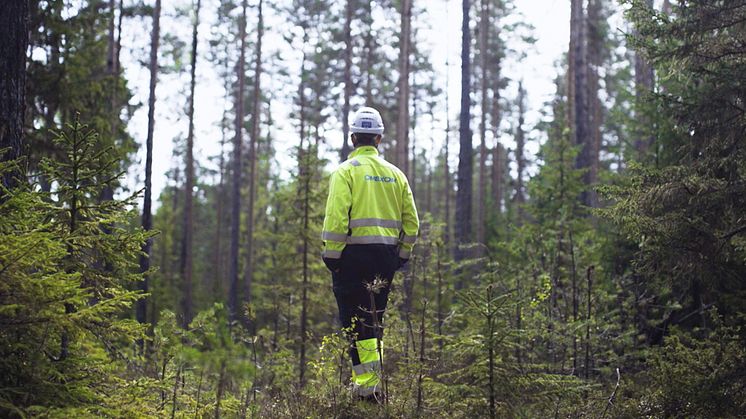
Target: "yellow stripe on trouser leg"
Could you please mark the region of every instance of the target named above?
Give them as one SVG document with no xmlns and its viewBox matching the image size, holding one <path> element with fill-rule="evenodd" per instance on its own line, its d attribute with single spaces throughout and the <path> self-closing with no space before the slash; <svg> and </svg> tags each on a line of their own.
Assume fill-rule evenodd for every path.
<svg viewBox="0 0 746 419">
<path fill-rule="evenodd" d="M 381 362 L 376 338 L 361 340 L 355 342 L 360 364 L 354 365 L 352 369 L 353 383 L 358 395 L 363 396 L 367 396 L 373 394 L 375 387 L 379 384 L 380 380 Z M 382 352 L 382 341 L 381 343 L 381 354 Z"/>
</svg>

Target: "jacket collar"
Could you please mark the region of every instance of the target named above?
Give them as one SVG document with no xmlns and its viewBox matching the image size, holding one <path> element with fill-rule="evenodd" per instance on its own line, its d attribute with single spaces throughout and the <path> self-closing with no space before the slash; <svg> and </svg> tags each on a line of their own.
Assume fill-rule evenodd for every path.
<svg viewBox="0 0 746 419">
<path fill-rule="evenodd" d="M 354 149 L 352 153 L 350 153 L 349 157 L 352 158 L 357 156 L 368 155 L 374 155 L 378 157 L 379 153 L 376 147 L 372 146 L 366 146 L 368 145 L 364 146 L 361 146 Z"/>
</svg>

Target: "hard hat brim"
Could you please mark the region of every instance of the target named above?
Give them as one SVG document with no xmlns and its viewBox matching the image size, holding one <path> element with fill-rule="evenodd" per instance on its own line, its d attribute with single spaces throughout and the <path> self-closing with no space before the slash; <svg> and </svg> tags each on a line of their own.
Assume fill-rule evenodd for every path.
<svg viewBox="0 0 746 419">
<path fill-rule="evenodd" d="M 382 135 L 385 129 L 381 128 L 369 128 L 371 129 L 365 128 L 351 128 L 351 133 L 364 133 Z"/>
</svg>

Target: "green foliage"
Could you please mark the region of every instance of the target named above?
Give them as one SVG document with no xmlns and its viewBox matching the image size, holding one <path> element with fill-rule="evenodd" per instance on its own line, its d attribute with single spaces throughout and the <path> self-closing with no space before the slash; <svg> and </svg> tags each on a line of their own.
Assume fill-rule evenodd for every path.
<svg viewBox="0 0 746 419">
<path fill-rule="evenodd" d="M 168 311 L 160 312 L 159 323 L 155 326 L 153 339 L 145 370 L 154 380 L 153 392 L 147 402 L 154 410 L 151 416 L 163 416 L 172 412 L 202 416 L 214 416 L 218 411 L 227 416 L 240 416 L 247 408 L 255 374 L 254 362 L 251 351 L 255 344 L 240 326 L 236 325 L 230 330 L 227 310 L 221 303 L 197 314 L 187 330 L 179 328 L 175 313 Z"/>
<path fill-rule="evenodd" d="M 736 65 L 745 55 L 732 44 L 746 34 L 741 26 L 730 18 L 746 12 L 744 5 L 728 6 L 724 3 L 713 1 L 679 7 L 673 17 L 653 11 L 639 2 L 633 2 L 628 16 L 639 28 L 640 36 L 634 40 L 655 64 L 664 87 L 654 99 L 658 109 L 671 120 L 661 126 L 669 132 L 660 138 L 663 151 L 661 167 L 634 166 L 621 184 L 602 189 L 616 204 L 601 213 L 616 224 L 631 242 L 637 244 L 635 272 L 660 288 L 669 289 L 671 296 L 664 295 L 655 303 L 673 308 L 662 315 L 660 327 L 683 323 L 690 328 L 695 324 L 706 325 L 703 308 L 715 306 L 728 323 L 741 323 L 737 316 L 742 310 L 745 293 L 742 279 L 746 273 L 746 255 L 743 244 L 744 220 L 746 216 L 745 162 L 742 111 L 739 104 L 746 93 L 736 74 Z M 661 334 L 652 333 L 652 340 L 660 342 Z"/>
<path fill-rule="evenodd" d="M 297 169 L 286 178 L 276 171 L 270 134 L 258 139 L 254 231 L 251 244 L 241 246 L 238 272 L 245 272 L 246 251 L 253 254 L 253 284 L 239 286 L 247 322 L 231 324 L 222 301 L 227 299 L 228 166 L 220 150 L 220 185 L 209 183 L 210 170 L 198 169 L 194 234 L 195 318 L 187 328 L 180 327 L 174 310 L 181 292 L 179 270 L 183 193 L 178 165 L 172 172 L 153 220 L 161 232 L 151 254 L 154 268 L 148 303 L 153 325 L 139 325 L 130 320 L 130 305 L 143 296 L 133 291 L 142 276 L 136 262 L 147 235 L 135 227 L 134 197 L 109 200 L 129 162 L 132 143 L 126 132 L 130 97 L 122 72 L 107 66 L 109 24 L 113 22 L 107 3 L 52 0 L 32 12 L 29 82 L 30 168 L 40 183 L 5 192 L 0 203 L 0 416 L 119 417 L 734 417 L 745 411 L 746 361 L 743 308 L 746 301 L 746 184 L 743 68 L 746 6 L 724 1 L 683 1 L 669 15 L 650 9 L 644 0 L 625 0 L 636 35 L 626 41 L 656 67 L 656 91 L 640 92 L 633 82 L 631 54 L 606 21 L 590 29 L 593 48 L 606 44 L 592 68 L 602 67 L 603 117 L 600 172 L 605 209 L 591 211 L 580 204 L 584 172 L 575 168 L 579 148 L 570 143 L 565 78 L 557 77 L 557 92 L 537 130 L 545 135 L 524 204 L 516 204 L 505 168 L 505 208 L 490 208 L 488 244 L 465 245 L 480 256 L 453 264 L 442 197 L 453 192 L 444 153 L 433 159 L 417 138 L 412 179 L 422 211 L 422 228 L 412 261 L 395 277 L 386 316 L 383 378 L 389 393 L 385 406 L 357 401 L 350 390 L 349 343 L 338 329 L 328 273 L 319 259 L 319 233 L 325 196 L 324 147 L 337 148 L 327 135 L 338 129 L 344 2 L 295 0 L 290 10 L 274 9 L 295 27 L 285 38 L 304 59 L 301 74 L 291 74 L 272 58 L 263 64 L 270 75 L 297 86 Z M 381 109 L 391 128 L 396 114 L 398 2 L 353 2 L 352 7 L 353 95 Z M 503 58 L 524 53 L 513 45 L 518 38 L 531 42 L 509 2 L 489 2 L 500 22 L 490 27 L 487 86 L 495 99 L 507 83 L 494 69 Z M 228 101 L 233 85 L 238 1 L 222 0 L 211 40 L 212 63 L 220 66 Z M 413 110 L 436 118 L 438 93 L 430 64 L 415 35 L 412 68 Z M 159 68 L 179 74 L 184 68 L 183 39 L 167 34 Z M 271 134 L 273 92 L 262 92 L 264 103 L 247 113 L 267 115 Z M 59 122 L 69 120 L 79 110 L 94 129 L 76 123 L 52 135 Z M 655 140 L 647 150 L 629 147 L 636 137 Z M 592 2 L 605 18 L 612 12 L 609 2 Z M 227 110 L 223 123 L 223 144 L 232 133 Z M 488 119 L 511 114 L 509 99 L 507 107 Z M 0 162 L 0 173 L 11 169 L 13 162 Z M 175 19 L 190 12 L 184 5 Z"/>
<path fill-rule="evenodd" d="M 30 155 L 30 168 L 33 174 L 41 175 L 40 186 L 46 190 L 51 184 L 38 165 L 44 157 L 60 160 L 64 152 L 54 141 L 56 131 L 64 129 L 64 123 L 71 121 L 79 114 L 100 137 L 96 144 L 96 152 L 110 147 L 109 152 L 117 156 L 109 176 L 125 170 L 131 162 L 130 158 L 137 146 L 126 130 L 133 106 L 129 104 L 131 93 L 118 62 L 109 62 L 110 48 L 117 46 L 109 44 L 109 24 L 118 18 L 109 13 L 108 4 L 100 2 L 85 2 L 74 5 L 66 0 L 51 0 L 43 2 L 31 2 L 30 41 L 31 50 L 35 51 L 29 58 L 27 73 L 27 92 L 28 126 L 35 127 L 26 133 L 29 144 L 33 144 L 33 151 Z"/>
<path fill-rule="evenodd" d="M 135 273 L 141 243 L 148 235 L 128 227 L 133 198 L 96 203 L 100 192 L 117 178 L 108 176 L 108 169 L 117 162 L 105 151 L 95 152 L 99 137 L 76 121 L 57 136 L 55 141 L 65 157 L 59 161 L 46 160 L 43 167 L 47 177 L 57 188 L 48 195 L 27 187 L 12 192 L 10 198 L 0 204 L 0 274 L 0 345 L 2 349 L 0 407 L 6 414 L 21 414 L 34 405 L 36 413 L 49 410 L 52 415 L 96 410 L 96 406 L 105 406 L 109 391 L 128 387 L 112 373 L 122 368 L 131 356 L 134 341 L 143 337 L 143 327 L 121 315 L 141 296 L 127 288 L 141 277 Z"/>
<path fill-rule="evenodd" d="M 746 395 L 744 391 L 746 380 L 746 353 L 741 330 L 723 325 L 715 312 L 708 314 L 713 326 L 705 339 L 679 329 L 673 330 L 670 336 L 666 337 L 664 345 L 648 350 L 647 370 L 631 378 L 636 385 L 622 392 L 619 409 L 614 414 L 625 417 L 739 417 L 746 407 Z"/>
</svg>

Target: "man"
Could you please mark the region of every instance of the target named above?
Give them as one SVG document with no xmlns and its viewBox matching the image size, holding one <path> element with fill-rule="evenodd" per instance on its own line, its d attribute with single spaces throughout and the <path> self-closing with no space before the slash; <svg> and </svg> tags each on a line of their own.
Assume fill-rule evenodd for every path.
<svg viewBox="0 0 746 419">
<path fill-rule="evenodd" d="M 381 323 L 394 273 L 409 260 L 418 232 L 419 222 L 413 196 L 406 177 L 399 169 L 379 156 L 377 148 L 382 138 L 384 128 L 380 113 L 373 108 L 363 107 L 356 112 L 351 128 L 351 139 L 355 148 L 347 160 L 332 173 L 322 236 L 324 241 L 323 260 L 332 273 L 333 287 L 339 310 L 340 322 L 351 338 L 350 355 L 352 362 L 352 378 L 354 391 L 361 398 L 380 401 L 383 395 L 380 382 L 382 346 L 377 345 L 382 335 Z M 375 279 L 380 279 L 374 291 L 369 288 Z M 375 313 L 371 300 L 371 295 L 375 304 Z"/>
</svg>

